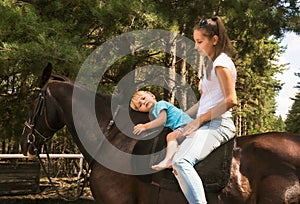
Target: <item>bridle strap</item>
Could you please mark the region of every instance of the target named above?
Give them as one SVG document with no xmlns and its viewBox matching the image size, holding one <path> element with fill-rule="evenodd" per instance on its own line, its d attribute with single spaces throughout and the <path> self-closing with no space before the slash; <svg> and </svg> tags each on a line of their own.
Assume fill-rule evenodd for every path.
<svg viewBox="0 0 300 204">
<path fill-rule="evenodd" d="M 52 131 L 56 132 L 58 129 L 51 127 L 51 125 L 50 125 L 48 120 L 47 117 L 48 119 L 47 114 L 46 106 L 43 107 L 44 116 L 44 120 L 48 129 L 50 129 Z"/>
<path fill-rule="evenodd" d="M 37 156 L 44 172 L 52 187 L 60 198 L 66 201 L 74 201 L 78 200 L 83 193 L 83 192 L 85 185 L 86 180 L 85 178 L 84 182 L 82 186 L 82 189 L 78 193 L 75 198 L 71 199 L 64 196 L 60 193 L 57 187 L 53 182 L 50 176 L 48 171 L 47 171 L 45 166 L 42 160 L 41 159 L 39 152 L 38 151 Z M 47 159 L 50 163 L 50 158 L 49 154 L 47 150 L 47 148 L 45 148 L 47 157 Z M 43 146 L 46 147 L 46 145 Z"/>
<path fill-rule="evenodd" d="M 51 95 L 50 91 L 48 91 L 48 88 L 44 87 L 41 91 L 41 101 L 42 99 L 41 105 L 40 116 L 43 112 L 44 118 L 44 120 L 46 125 L 48 129 L 54 132 L 55 132 L 59 129 L 56 128 L 53 128 L 50 124 L 48 120 L 47 114 L 46 101 L 46 92 L 47 92 Z"/>
<path fill-rule="evenodd" d="M 120 107 L 120 105 L 117 105 L 117 107 L 112 117 L 112 118 L 109 123 L 106 129 L 109 130 L 110 130 L 112 126 L 115 122 L 115 119 L 119 111 Z"/>
<path fill-rule="evenodd" d="M 29 140 L 31 144 L 32 143 L 35 142 L 35 136 L 34 132 L 35 133 L 42 138 L 44 142 L 45 142 L 51 138 L 48 138 L 46 137 L 37 130 L 35 129 L 33 124 L 30 124 L 30 123 L 26 121 L 26 122 L 23 124 L 31 130 L 31 132 L 27 135 L 29 136 L 33 136 L 34 140 L 32 141 L 31 142 L 28 138 L 28 142 Z"/>
<path fill-rule="evenodd" d="M 44 145 L 44 149 L 46 153 L 49 164 L 48 168 L 48 170 L 51 164 L 50 161 L 50 157 L 45 142 L 49 140 L 51 137 L 47 138 L 35 128 L 37 120 L 38 120 L 39 116 L 44 115 L 44 121 L 47 127 L 50 131 L 56 132 L 58 129 L 53 128 L 49 123 L 47 115 L 46 100 L 45 102 L 47 88 L 45 87 L 44 87 L 39 94 L 38 102 L 37 103 L 35 107 L 34 106 L 33 116 L 29 122 L 27 121 L 23 124 L 28 128 L 29 128 L 30 132 L 27 136 L 27 142 L 32 145 L 44 172 L 46 175 L 51 185 L 59 197 L 66 201 L 75 201 L 79 199 L 79 198 L 83 193 L 85 185 L 87 178 L 86 180 L 87 175 L 85 176 L 83 186 L 82 184 L 82 189 L 79 191 L 74 199 L 70 199 L 60 194 L 60 193 L 50 177 L 49 173 L 46 169 L 45 165 L 41 159 L 39 150 L 35 144 L 36 140 L 36 136 L 39 136 L 43 141 Z M 51 95 L 50 91 L 49 94 Z"/>
<path fill-rule="evenodd" d="M 44 115 L 44 121 L 46 125 L 47 128 L 51 131 L 55 132 L 59 129 L 55 128 L 51 127 L 51 126 L 48 120 L 46 104 L 46 92 L 47 88 L 44 88 L 40 90 L 38 101 L 35 107 L 34 108 L 32 120 L 26 121 L 24 125 L 30 129 L 30 132 L 28 136 L 28 142 L 32 144 L 33 143 L 35 142 L 36 136 L 35 134 L 43 139 L 43 142 L 45 142 L 50 139 L 46 137 L 35 128 L 37 120 L 39 116 Z M 29 137 L 31 137 L 33 138 L 32 142 Z"/>
</svg>

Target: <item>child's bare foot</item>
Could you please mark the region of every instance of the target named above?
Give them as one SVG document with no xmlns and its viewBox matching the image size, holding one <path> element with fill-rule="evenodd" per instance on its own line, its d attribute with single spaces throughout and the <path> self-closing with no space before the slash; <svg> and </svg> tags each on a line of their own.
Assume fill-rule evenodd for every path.
<svg viewBox="0 0 300 204">
<path fill-rule="evenodd" d="M 168 168 L 172 168 L 172 164 L 171 160 L 164 160 L 162 161 L 158 164 L 157 165 L 153 165 L 151 168 L 158 171 Z"/>
</svg>

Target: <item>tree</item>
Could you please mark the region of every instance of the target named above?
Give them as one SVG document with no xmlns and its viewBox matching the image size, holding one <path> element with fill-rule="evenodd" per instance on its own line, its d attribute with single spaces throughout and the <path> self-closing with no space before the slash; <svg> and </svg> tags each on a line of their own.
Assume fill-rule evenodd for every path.
<svg viewBox="0 0 300 204">
<path fill-rule="evenodd" d="M 289 24 L 292 15 L 291 10 L 300 8 L 295 1 L 286 2 L 276 1 L 224 1 L 228 10 L 226 10 L 227 24 L 229 35 L 233 39 L 236 50 L 236 58 L 235 62 L 238 69 L 238 75 L 237 90 L 239 105 L 235 110 L 235 119 L 239 135 L 243 135 L 274 130 L 275 125 L 274 122 L 279 120 L 275 115 L 275 97 L 282 85 L 274 77 L 276 73 L 280 73 L 286 68 L 285 65 L 277 65 L 278 57 L 285 50 L 278 45 L 282 35 L 285 30 L 290 30 Z M 294 16 L 300 16 L 299 13 Z"/>
<path fill-rule="evenodd" d="M 0 29 L 0 36 L 1 40 L 0 45 L 0 91 L 1 96 L 0 101 L 0 112 L 3 117 L 1 117 L 0 125 L 2 146 L 2 150 L 6 151 L 8 143 L 17 143 L 23 127 L 23 124 L 27 115 L 31 97 L 33 90 L 38 84 L 38 76 L 40 76 L 42 70 L 48 62 L 51 62 L 57 67 L 56 72 L 71 76 L 75 76 L 85 56 L 85 49 L 82 48 L 82 43 L 78 36 L 70 33 L 71 28 L 77 30 L 77 34 L 84 31 L 73 28 L 77 25 L 75 20 L 70 18 L 68 22 L 58 21 L 54 15 L 45 20 L 44 11 L 40 10 L 39 4 L 28 3 L 20 1 L 5 0 L 0 3 L 0 14 L 1 18 Z M 52 9 L 56 9 L 55 5 Z"/>
<path fill-rule="evenodd" d="M 74 79 L 81 65 L 89 54 L 98 46 L 117 35 L 134 30 L 158 28 L 175 32 L 192 39 L 192 26 L 202 18 L 217 15 L 221 16 L 225 23 L 230 37 L 233 41 L 236 52 L 235 62 L 238 69 L 238 79 L 237 88 L 239 100 L 239 106 L 235 110 L 235 119 L 240 135 L 256 132 L 272 130 L 280 118 L 275 117 L 275 97 L 281 86 L 273 77 L 285 67 L 275 63 L 279 54 L 283 52 L 283 48 L 279 47 L 279 42 L 284 32 L 292 30 L 299 32 L 299 3 L 295 0 L 286 0 L 258 1 L 252 0 L 228 1 L 214 0 L 210 1 L 198 0 L 179 1 L 175 0 L 116 0 L 112 1 L 92 0 L 64 0 L 29 0 L 25 1 L 3 0 L 0 4 L 0 96 L 0 112 L 3 117 L 0 121 L 1 139 L 16 141 L 21 131 L 29 106 L 30 97 L 33 93 L 33 89 L 38 83 L 38 77 L 48 62 L 52 62 L 56 73 L 66 75 Z M 173 56 L 153 51 L 135 52 L 114 64 L 103 78 L 101 84 L 105 91 L 110 93 L 121 78 L 131 71 L 142 66 L 155 64 L 167 67 L 174 67 L 177 73 L 185 77 L 197 94 L 198 79 L 193 68 L 189 67 L 185 62 Z M 130 49 L 130 39 L 127 47 Z M 163 97 L 170 97 L 166 93 Z"/>
<path fill-rule="evenodd" d="M 287 115 L 287 118 L 285 122 L 286 124 L 286 130 L 290 132 L 296 133 L 300 133 L 300 82 L 297 83 L 299 84 L 295 87 L 299 90 L 294 99 L 293 97 L 292 100 L 294 101 L 292 106 Z M 295 74 L 300 77 L 300 73 Z"/>
</svg>

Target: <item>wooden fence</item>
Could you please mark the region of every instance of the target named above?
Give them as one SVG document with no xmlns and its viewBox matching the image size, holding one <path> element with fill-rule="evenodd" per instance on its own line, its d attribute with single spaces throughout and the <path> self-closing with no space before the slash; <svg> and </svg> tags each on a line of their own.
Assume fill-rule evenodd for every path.
<svg viewBox="0 0 300 204">
<path fill-rule="evenodd" d="M 21 154 L 0 154 L 0 195 L 13 194 L 19 194 L 34 193 L 38 192 L 39 188 L 40 170 L 40 163 L 37 161 L 26 161 L 27 157 Z M 49 158 L 65 158 L 80 159 L 79 166 L 80 168 L 78 174 L 78 181 L 81 175 L 83 167 L 83 154 L 49 154 Z M 47 158 L 47 154 L 41 154 L 40 157 L 43 158 Z"/>
</svg>

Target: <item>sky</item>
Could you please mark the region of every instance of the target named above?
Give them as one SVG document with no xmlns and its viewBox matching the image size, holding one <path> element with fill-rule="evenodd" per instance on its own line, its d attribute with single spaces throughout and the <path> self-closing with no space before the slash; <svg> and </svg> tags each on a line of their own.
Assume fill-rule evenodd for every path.
<svg viewBox="0 0 300 204">
<path fill-rule="evenodd" d="M 297 89 L 293 87 L 297 86 L 297 82 L 300 82 L 300 78 L 294 75 L 296 74 L 293 73 L 299 73 L 300 71 L 300 35 L 296 35 L 295 33 L 286 33 L 281 45 L 287 46 L 287 48 L 285 52 L 280 58 L 280 63 L 289 63 L 288 68 L 289 69 L 285 71 L 280 75 L 275 76 L 282 81 L 280 82 L 284 83 L 282 90 L 280 90 L 279 94 L 276 98 L 277 106 L 276 114 L 277 116 L 281 115 L 283 119 L 286 119 L 286 116 L 294 101 L 290 99 L 290 97 L 294 97 L 296 95 Z"/>
</svg>

